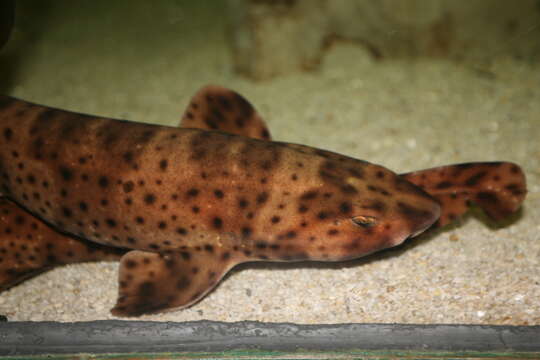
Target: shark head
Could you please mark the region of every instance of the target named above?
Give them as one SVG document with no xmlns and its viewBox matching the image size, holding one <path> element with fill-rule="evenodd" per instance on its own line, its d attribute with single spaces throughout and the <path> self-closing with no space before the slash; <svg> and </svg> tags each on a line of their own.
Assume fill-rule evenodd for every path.
<svg viewBox="0 0 540 360">
<path fill-rule="evenodd" d="M 294 181 L 287 185 L 281 185 L 286 191 L 280 190 L 285 194 L 290 193 L 289 200 L 285 205 L 286 210 L 281 214 L 268 215 L 267 223 L 277 222 L 276 226 L 267 226 L 265 231 L 269 238 L 269 244 L 262 243 L 258 247 L 268 250 L 266 256 L 271 259 L 277 257 L 283 260 L 313 260 L 336 261 L 356 258 L 382 249 L 398 245 L 408 238 L 419 234 L 436 222 L 440 215 L 440 205 L 435 199 L 421 189 L 384 167 L 320 150 L 312 154 L 318 161 L 311 159 L 310 164 L 318 164 L 315 168 L 303 170 L 317 175 L 304 177 L 316 181 Z M 272 207 L 279 208 L 280 204 L 275 203 Z M 269 249 L 275 249 L 277 254 L 273 254 Z"/>
<path fill-rule="evenodd" d="M 365 174 L 366 179 L 349 178 L 345 180 L 348 184 L 348 188 L 351 192 L 349 200 L 339 199 L 326 203 L 331 207 L 340 209 L 341 213 L 336 212 L 323 223 L 320 232 L 326 232 L 325 240 L 326 246 L 321 246 L 326 250 L 318 254 L 322 259 L 333 260 L 340 260 L 353 259 L 380 250 L 398 245 L 407 239 L 423 232 L 436 222 L 440 215 L 440 206 L 436 200 L 419 188 L 402 179 L 397 175 L 387 170 L 371 164 Z"/>
</svg>

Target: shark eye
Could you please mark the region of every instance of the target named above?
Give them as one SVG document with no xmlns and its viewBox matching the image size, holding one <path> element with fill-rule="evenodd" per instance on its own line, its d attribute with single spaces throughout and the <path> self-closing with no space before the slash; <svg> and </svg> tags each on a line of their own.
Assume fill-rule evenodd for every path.
<svg viewBox="0 0 540 360">
<path fill-rule="evenodd" d="M 363 215 L 359 215 L 352 218 L 351 219 L 353 223 L 359 226 L 366 228 L 371 227 L 377 224 L 378 221 L 377 218 L 370 216 Z"/>
</svg>

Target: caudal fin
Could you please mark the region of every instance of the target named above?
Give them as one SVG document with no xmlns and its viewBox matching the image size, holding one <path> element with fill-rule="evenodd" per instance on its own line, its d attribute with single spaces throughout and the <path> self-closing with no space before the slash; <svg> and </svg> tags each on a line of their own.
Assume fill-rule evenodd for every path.
<svg viewBox="0 0 540 360">
<path fill-rule="evenodd" d="M 440 202 L 441 206 L 441 215 L 438 221 L 434 226 L 444 226 L 466 212 L 473 203 L 482 208 L 489 217 L 496 221 L 502 220 L 518 210 L 525 198 L 527 192 L 525 175 L 518 165 L 508 162 L 480 162 L 476 163 L 467 163 L 445 166 L 402 174 L 403 178 L 420 187 Z"/>
</svg>

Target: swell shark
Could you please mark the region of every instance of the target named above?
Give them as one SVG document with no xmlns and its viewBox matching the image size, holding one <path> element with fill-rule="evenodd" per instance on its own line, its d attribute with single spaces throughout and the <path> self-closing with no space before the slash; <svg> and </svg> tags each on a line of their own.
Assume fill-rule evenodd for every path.
<svg viewBox="0 0 540 360">
<path fill-rule="evenodd" d="M 464 214 L 472 204 L 479 205 L 492 219 L 501 220 L 518 210 L 526 194 L 525 176 L 518 165 L 507 162 L 484 162 L 450 165 L 398 175 L 382 166 L 313 147 L 273 141 L 264 120 L 247 100 L 232 90 L 210 85 L 197 92 L 186 109 L 179 127 L 151 125 L 82 114 L 40 105 L 0 95 L 0 292 L 41 271 L 61 264 L 108 259 L 120 259 L 119 294 L 112 315 L 135 316 L 186 307 L 198 301 L 213 288 L 235 264 L 251 261 L 340 261 L 357 258 L 396 245 L 427 230 L 448 224 Z"/>
</svg>

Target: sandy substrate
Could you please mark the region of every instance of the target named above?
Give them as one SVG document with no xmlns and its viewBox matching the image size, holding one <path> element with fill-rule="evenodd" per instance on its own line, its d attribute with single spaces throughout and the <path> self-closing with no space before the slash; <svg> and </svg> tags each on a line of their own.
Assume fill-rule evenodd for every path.
<svg viewBox="0 0 540 360">
<path fill-rule="evenodd" d="M 286 264 L 261 263 L 240 265 L 208 296 L 191 308 L 161 315 L 141 317 L 147 320 L 180 321 L 204 319 L 229 321 L 248 320 L 307 323 L 368 322 L 401 323 L 455 323 L 540 325 L 540 108 L 540 68 L 498 56 L 489 67 L 479 60 L 478 69 L 442 62 L 375 62 L 360 48 L 349 45 L 332 47 L 318 73 L 290 75 L 265 83 L 252 83 L 233 74 L 221 11 L 209 13 L 202 4 L 189 8 L 157 2 L 133 2 L 131 13 L 125 14 L 126 3 L 118 1 L 91 12 L 58 1 L 53 9 L 42 9 L 41 22 L 21 22 L 0 57 L 4 80 L 1 91 L 31 101 L 91 114 L 170 125 L 176 124 L 191 94 L 206 83 L 217 83 L 237 90 L 251 100 L 268 122 L 275 139 L 324 148 L 371 161 L 400 172 L 468 161 L 504 160 L 519 163 L 527 174 L 529 194 L 521 214 L 503 228 L 488 227 L 481 216 L 470 216 L 451 227 L 410 240 L 404 246 L 351 262 L 330 264 L 318 263 Z M 43 274 L 0 294 L 0 312 L 12 320 L 82 321 L 113 318 L 107 311 L 114 305 L 117 291 L 117 263 L 95 263 L 66 266 Z M 43 25 L 48 31 L 37 31 Z"/>
</svg>

